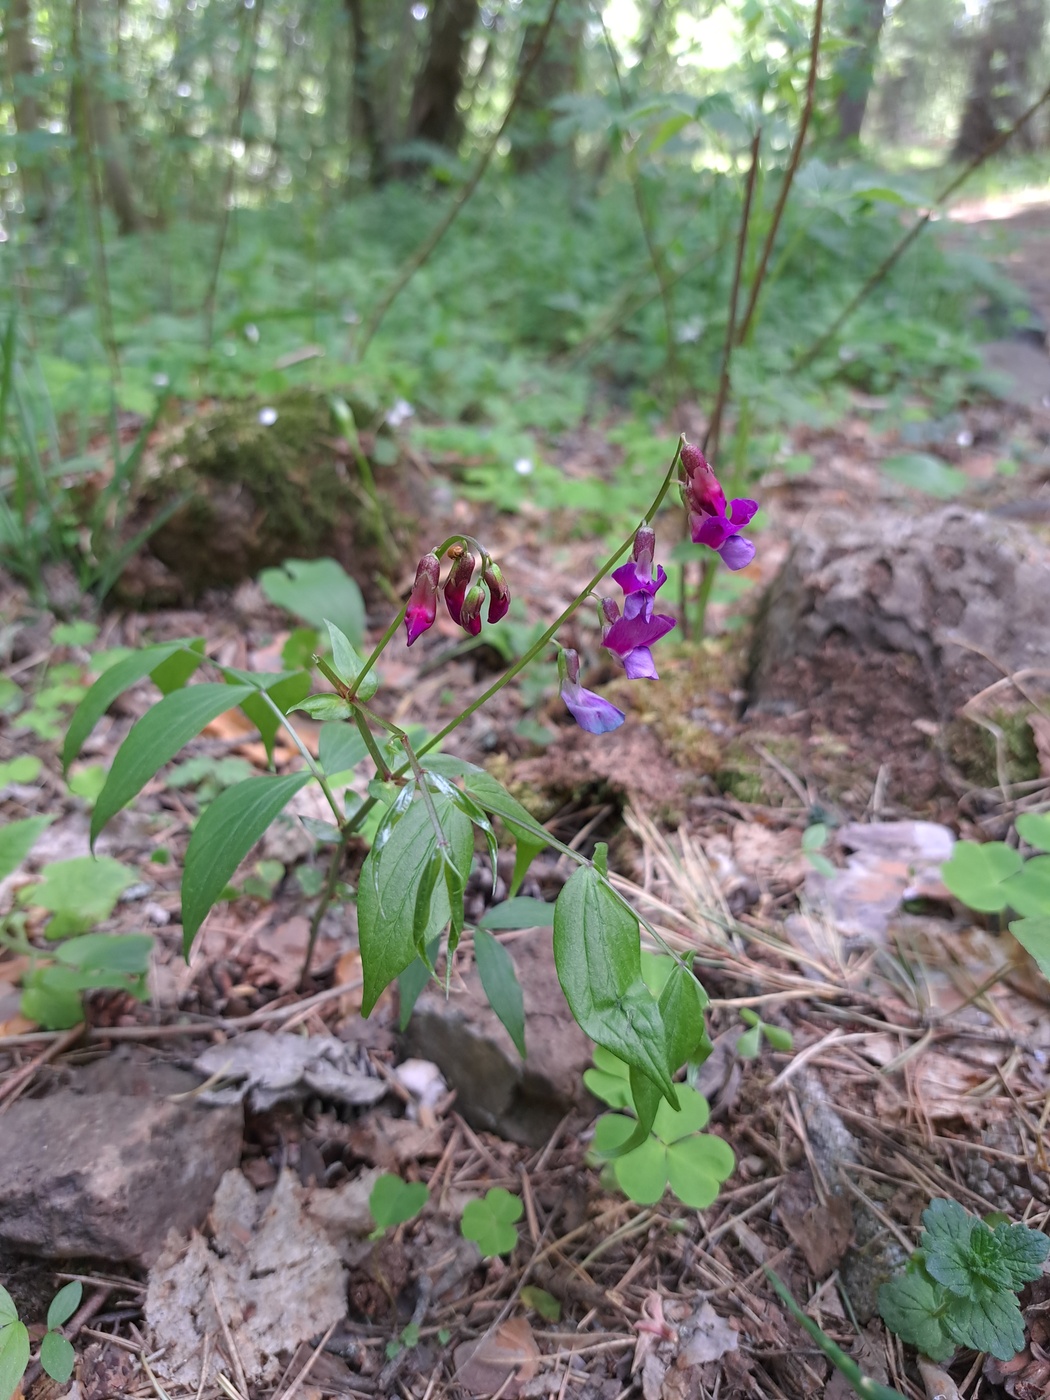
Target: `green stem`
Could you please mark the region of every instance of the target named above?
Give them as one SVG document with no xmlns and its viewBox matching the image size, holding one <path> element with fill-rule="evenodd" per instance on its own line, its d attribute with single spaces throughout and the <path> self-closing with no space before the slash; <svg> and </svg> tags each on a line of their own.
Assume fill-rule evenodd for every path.
<svg viewBox="0 0 1050 1400">
<path fill-rule="evenodd" d="M 330 906 L 338 884 L 338 878 L 347 846 L 348 831 L 344 831 L 339 842 L 335 844 L 329 865 L 324 886 L 319 897 L 310 925 L 307 948 L 299 978 L 299 990 L 303 988 L 308 975 L 317 940 L 322 919 Z"/>
<path fill-rule="evenodd" d="M 696 636 L 702 640 L 705 634 L 706 614 L 715 579 L 717 568 L 717 564 L 715 558 L 708 558 L 703 563 L 701 580 L 696 597 Z"/>
<path fill-rule="evenodd" d="M 332 791 L 323 772 L 305 745 L 289 720 L 269 694 L 265 691 L 258 691 L 262 698 L 278 719 L 303 757 L 312 775 L 318 783 L 335 816 L 337 824 L 342 832 L 346 824 L 346 817 Z"/>
</svg>

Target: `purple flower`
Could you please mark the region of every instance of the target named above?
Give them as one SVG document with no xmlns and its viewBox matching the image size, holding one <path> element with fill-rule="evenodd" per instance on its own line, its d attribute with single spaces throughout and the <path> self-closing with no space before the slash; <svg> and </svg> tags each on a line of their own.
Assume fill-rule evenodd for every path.
<svg viewBox="0 0 1050 1400">
<path fill-rule="evenodd" d="M 510 604 L 510 593 L 501 569 L 494 561 L 486 557 L 483 577 L 489 591 L 489 602 L 487 621 L 491 624 L 499 621 L 506 615 Z"/>
<path fill-rule="evenodd" d="M 433 625 L 436 617 L 437 601 L 437 588 L 440 570 L 439 559 L 433 552 L 423 556 L 418 565 L 415 581 L 406 608 L 405 620 L 408 646 Z"/>
<path fill-rule="evenodd" d="M 655 531 L 649 526 L 643 526 L 636 532 L 631 560 L 614 571 L 612 576 L 626 595 L 641 591 L 650 594 L 655 594 L 666 581 L 667 575 L 662 566 L 657 566 L 654 578 L 653 565 L 655 546 Z"/>
<path fill-rule="evenodd" d="M 561 681 L 560 693 L 565 704 L 581 728 L 590 733 L 601 734 L 616 729 L 625 722 L 625 714 L 610 702 L 593 692 L 583 688 L 579 681 L 580 660 L 577 651 L 564 648 L 559 654 L 558 662 Z"/>
<path fill-rule="evenodd" d="M 755 556 L 755 545 L 739 535 L 739 531 L 748 524 L 759 508 L 754 500 L 736 498 L 727 506 L 725 495 L 715 475 L 699 447 L 687 444 L 681 450 L 681 461 L 685 472 L 684 493 L 689 516 L 690 533 L 693 542 L 715 550 L 729 569 L 738 570 L 747 566 Z"/>
<path fill-rule="evenodd" d="M 603 629 L 603 644 L 624 667 L 629 679 L 658 679 L 650 649 L 652 645 L 675 627 L 675 619 L 666 615 L 654 614 L 654 596 L 646 591 L 635 591 L 625 597 L 622 617 L 615 602 L 610 599 L 602 599 L 601 607 L 607 621 Z"/>
<path fill-rule="evenodd" d="M 479 582 L 472 585 L 468 590 L 462 604 L 457 620 L 470 636 L 478 636 L 482 627 L 481 612 L 485 595 L 481 583 Z"/>
</svg>

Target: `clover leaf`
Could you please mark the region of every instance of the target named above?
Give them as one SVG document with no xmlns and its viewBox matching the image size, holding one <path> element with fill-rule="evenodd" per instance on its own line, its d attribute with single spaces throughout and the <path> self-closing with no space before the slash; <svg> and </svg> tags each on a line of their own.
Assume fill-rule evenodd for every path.
<svg viewBox="0 0 1050 1400">
<path fill-rule="evenodd" d="M 376 1224 L 375 1235 L 381 1235 L 385 1230 L 411 1220 L 420 1212 L 426 1202 L 428 1193 L 426 1185 L 421 1182 L 407 1183 L 394 1174 L 384 1174 L 376 1180 L 369 1198 L 369 1209 Z"/>
<path fill-rule="evenodd" d="M 952 858 L 941 866 L 941 877 L 950 892 L 970 908 L 982 912 L 1001 912 L 1010 902 L 1009 896 L 1003 887 L 1004 882 L 1021 870 L 1022 860 L 1017 851 L 1002 842 L 977 843 L 959 840 L 955 846 Z"/>
<path fill-rule="evenodd" d="M 515 1223 L 523 1214 L 523 1205 L 520 1199 L 504 1189 L 496 1187 L 489 1190 L 483 1199 L 469 1202 L 464 1209 L 461 1224 L 461 1232 L 465 1238 L 475 1241 L 484 1257 L 492 1257 L 511 1253 L 517 1244 L 518 1234 Z"/>
<path fill-rule="evenodd" d="M 663 1100 L 657 1111 L 651 1135 L 637 1147 L 621 1156 L 615 1155 L 636 1129 L 635 1120 L 623 1114 L 607 1114 L 595 1126 L 594 1149 L 599 1156 L 614 1158 L 611 1167 L 618 1185 L 630 1199 L 642 1205 L 653 1204 L 661 1198 L 668 1186 L 683 1204 L 700 1210 L 714 1202 L 722 1183 L 732 1173 L 735 1163 L 733 1151 L 721 1138 L 700 1131 L 707 1123 L 710 1114 L 706 1099 L 687 1085 L 677 1085 L 680 1107 L 676 1110 Z"/>
</svg>

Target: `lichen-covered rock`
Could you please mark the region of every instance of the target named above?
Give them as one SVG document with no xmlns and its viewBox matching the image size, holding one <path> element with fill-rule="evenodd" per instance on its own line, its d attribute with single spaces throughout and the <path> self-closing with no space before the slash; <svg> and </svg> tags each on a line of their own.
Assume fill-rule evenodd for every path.
<svg viewBox="0 0 1050 1400">
<path fill-rule="evenodd" d="M 226 404 L 194 420 L 164 457 L 164 470 L 143 488 L 129 531 L 144 529 L 185 498 L 156 528 L 120 580 L 118 592 L 126 600 L 151 604 L 191 602 L 207 589 L 234 586 L 289 558 L 335 557 L 365 589 L 373 588 L 376 570 L 391 563 L 391 540 L 406 527 L 384 495 L 378 496 L 382 517 L 379 521 L 370 495 L 362 482 L 357 453 L 341 436 L 327 395 L 298 388 L 264 399 L 255 397 Z M 375 420 L 363 407 L 354 411 L 363 423 Z M 362 451 L 376 441 L 362 432 Z M 388 454 L 395 451 L 392 439 L 383 438 Z"/>
<path fill-rule="evenodd" d="M 912 658 L 916 711 L 946 721 L 981 690 L 1009 674 L 1043 666 L 1050 651 L 1050 611 L 1046 603 L 1050 578 L 1050 547 L 1038 535 L 990 515 L 953 505 L 916 517 L 880 508 L 864 517 L 828 511 L 810 518 L 768 593 L 756 632 L 749 689 L 751 704 L 769 706 L 790 688 L 791 664 L 801 657 L 819 664 L 821 654 L 844 647 L 859 656 L 898 653 Z M 819 684 L 819 674 L 809 674 L 808 684 Z"/>
</svg>

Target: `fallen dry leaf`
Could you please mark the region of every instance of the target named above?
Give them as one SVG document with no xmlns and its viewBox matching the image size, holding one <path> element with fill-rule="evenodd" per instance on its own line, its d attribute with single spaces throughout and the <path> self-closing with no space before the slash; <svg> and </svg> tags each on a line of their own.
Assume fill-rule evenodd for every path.
<svg viewBox="0 0 1050 1400">
<path fill-rule="evenodd" d="M 849 1244 L 852 1233 L 852 1214 L 847 1198 L 832 1195 L 824 1205 L 820 1201 L 809 1169 L 793 1172 L 784 1180 L 778 1193 L 777 1207 L 778 1219 L 792 1240 L 800 1250 L 815 1278 L 821 1281 L 838 1266 Z"/>
<path fill-rule="evenodd" d="M 455 1349 L 454 1358 L 457 1382 L 475 1396 L 491 1396 L 498 1392 L 505 1398 L 517 1396 L 520 1384 L 531 1379 L 536 1374 L 540 1351 L 528 1320 L 524 1317 L 515 1317 L 505 1321 L 493 1332 L 474 1342 L 466 1342 Z"/>
</svg>

